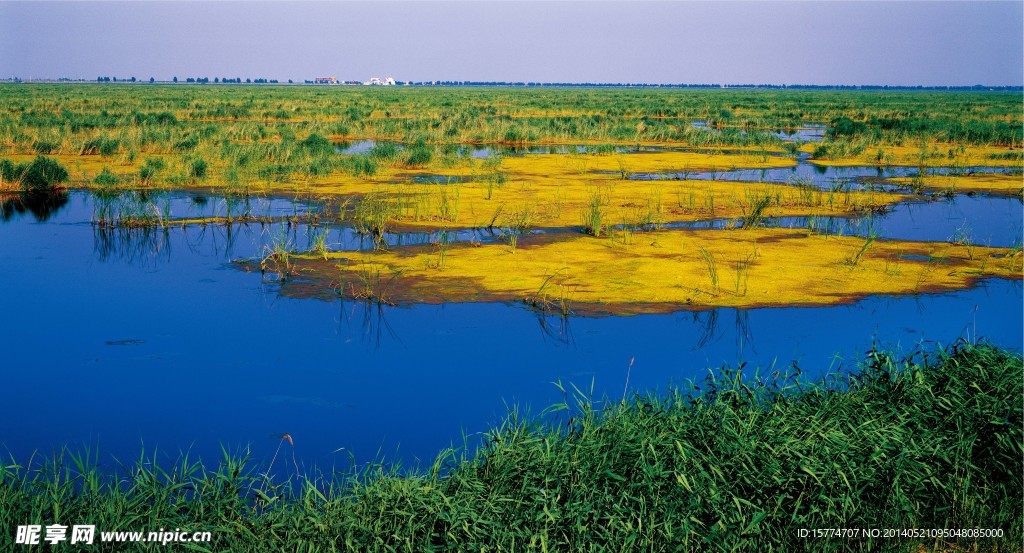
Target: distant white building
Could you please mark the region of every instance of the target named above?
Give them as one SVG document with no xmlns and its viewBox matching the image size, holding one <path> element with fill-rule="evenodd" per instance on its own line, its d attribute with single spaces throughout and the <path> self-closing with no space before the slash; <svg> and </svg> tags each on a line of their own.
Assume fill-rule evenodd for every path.
<svg viewBox="0 0 1024 553">
<path fill-rule="evenodd" d="M 396 81 L 392 77 L 388 77 L 384 79 L 377 77 L 373 77 L 368 81 L 362 83 L 367 86 L 392 86 L 396 84 Z"/>
</svg>

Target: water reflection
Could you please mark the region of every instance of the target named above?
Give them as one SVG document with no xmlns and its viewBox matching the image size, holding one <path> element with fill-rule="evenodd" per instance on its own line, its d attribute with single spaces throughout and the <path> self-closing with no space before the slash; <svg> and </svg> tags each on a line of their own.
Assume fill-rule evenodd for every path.
<svg viewBox="0 0 1024 553">
<path fill-rule="evenodd" d="M 732 312 L 734 319 L 734 325 L 731 333 L 734 339 L 737 358 L 742 358 L 748 347 L 755 356 L 757 352 L 753 345 L 753 337 L 749 317 L 750 311 L 744 309 L 722 308 L 715 308 L 711 309 L 692 311 L 689 315 L 694 326 L 698 330 L 692 350 L 698 351 L 718 342 L 724 336 L 730 333 L 719 325 L 720 314 Z"/>
<path fill-rule="evenodd" d="M 135 228 L 113 228 L 93 226 L 94 250 L 97 260 L 103 262 L 113 259 L 143 265 L 153 265 L 159 261 L 169 262 L 171 258 L 171 248 L 170 231 L 166 228 L 149 227 Z"/>
<path fill-rule="evenodd" d="M 557 347 L 574 347 L 575 343 L 572 332 L 571 321 L 572 317 L 568 315 L 552 314 L 542 312 L 534 310 L 541 333 L 541 337 L 543 341 Z"/>
<path fill-rule="evenodd" d="M 807 142 L 823 142 L 828 126 L 824 124 L 809 123 L 798 127 L 783 129 L 773 129 L 766 132 L 784 142 L 792 142 L 796 143 Z M 723 134 L 744 136 L 748 134 L 747 130 L 738 129 L 734 127 L 711 127 L 706 120 L 691 120 L 691 126 L 695 129 L 719 135 Z"/>
<path fill-rule="evenodd" d="M 175 247 L 184 248 L 190 256 L 213 258 L 229 261 L 240 257 L 249 258 L 260 256 L 272 241 L 271 228 L 284 230 L 288 224 L 264 225 L 246 223 L 234 223 L 219 225 L 114 227 L 92 225 L 93 249 L 96 259 L 101 262 L 117 261 L 151 268 L 161 264 L 170 264 Z M 298 225 L 291 225 L 293 235 L 300 235 Z"/>
<path fill-rule="evenodd" d="M 367 154 L 378 142 L 374 140 L 357 140 L 355 141 L 346 141 L 335 144 L 335 152 L 344 155 L 348 155 Z"/>
<path fill-rule="evenodd" d="M 14 193 L 0 193 L 0 220 L 6 222 L 11 220 L 16 216 L 20 216 L 27 213 L 32 215 L 37 222 L 46 222 L 69 202 L 69 194 L 65 191 L 43 192 L 27 192 L 23 191 Z"/>
<path fill-rule="evenodd" d="M 358 333 L 363 343 L 369 345 L 374 350 L 378 350 L 386 343 L 385 338 L 399 345 L 403 345 L 401 339 L 392 326 L 388 323 L 387 310 L 394 307 L 379 303 L 364 301 L 348 301 L 340 296 L 339 325 L 339 334 L 351 336 Z"/>
</svg>

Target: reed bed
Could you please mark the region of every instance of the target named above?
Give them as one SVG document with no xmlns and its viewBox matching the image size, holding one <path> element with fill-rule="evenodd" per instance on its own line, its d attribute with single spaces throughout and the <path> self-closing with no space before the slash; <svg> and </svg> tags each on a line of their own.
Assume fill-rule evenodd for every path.
<svg viewBox="0 0 1024 553">
<path fill-rule="evenodd" d="M 0 87 L 0 154 L 79 156 L 127 166 L 158 155 L 169 159 L 168 170 L 156 176 L 157 180 L 191 182 L 218 178 L 227 166 L 241 170 L 245 177 L 278 183 L 345 171 L 355 175 L 373 175 L 383 164 L 409 168 L 445 165 L 460 156 L 458 145 L 492 145 L 581 144 L 589 153 L 610 154 L 619 145 L 671 143 L 699 148 L 740 148 L 766 156 L 770 153 L 796 154 L 800 149 L 774 134 L 814 124 L 827 128 L 825 140 L 814 153 L 814 158 L 837 159 L 863 155 L 883 164 L 893 160 L 899 147 L 925 145 L 919 150 L 923 158 L 960 158 L 969 146 L 995 146 L 1014 150 L 989 152 L 990 161 L 1019 161 L 1024 136 L 1017 92 L 681 90 L 434 88 L 361 89 L 353 88 L 212 86 L 4 84 Z M 403 148 L 377 145 L 364 155 L 335 156 L 333 140 L 361 138 L 385 139 L 405 144 Z M 630 169 L 622 165 L 620 175 L 627 176 Z"/>
</svg>

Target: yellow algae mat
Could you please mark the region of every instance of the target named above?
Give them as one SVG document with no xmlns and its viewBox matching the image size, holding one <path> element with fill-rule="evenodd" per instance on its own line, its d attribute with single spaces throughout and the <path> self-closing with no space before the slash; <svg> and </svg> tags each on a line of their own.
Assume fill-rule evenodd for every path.
<svg viewBox="0 0 1024 553">
<path fill-rule="evenodd" d="M 647 225 L 712 219 L 809 215 L 841 216 L 880 210 L 912 197 L 905 194 L 867 190 L 820 190 L 812 187 L 783 184 L 684 179 L 690 171 L 715 171 L 742 168 L 760 169 L 793 166 L 793 159 L 771 156 L 670 151 L 611 155 L 529 155 L 480 161 L 470 160 L 448 167 L 427 170 L 389 167 L 372 176 L 357 176 L 341 173 L 291 183 L 252 183 L 244 189 L 245 193 L 274 195 L 287 194 L 306 199 L 335 199 L 343 204 L 342 219 L 374 232 L 403 229 L 471 228 L 476 227 L 557 228 L 592 224 L 597 231 L 608 225 Z M 71 168 L 72 177 L 85 185 L 104 167 L 88 156 L 60 156 Z M 681 180 L 630 180 L 636 172 L 677 174 Z M 204 188 L 225 194 L 233 189 L 228 184 L 212 178 Z M 135 170 L 131 164 L 114 168 L 127 176 Z M 417 178 L 431 177 L 440 182 L 416 183 Z M 137 188 L 138 183 L 125 181 L 126 188 Z"/>
<path fill-rule="evenodd" d="M 863 165 L 884 166 L 888 165 L 934 167 L 969 167 L 974 166 L 1021 167 L 1024 159 L 1019 148 L 993 145 L 981 145 L 935 142 L 926 142 L 915 145 L 895 144 L 862 140 L 851 143 L 838 142 L 826 142 L 818 144 L 806 144 L 801 147 L 802 151 L 815 154 L 809 162 L 824 166 L 859 166 Z"/>
<path fill-rule="evenodd" d="M 292 277 L 282 288 L 283 294 L 343 297 L 395 303 L 494 302 L 524 301 L 536 307 L 557 312 L 626 314 L 671 311 L 688 308 L 722 306 L 746 307 L 839 304 L 875 294 L 906 294 L 955 290 L 987 277 L 1022 278 L 1021 250 L 927 242 L 896 241 L 821 235 L 793 229 L 760 228 L 735 230 L 678 230 L 618 235 L 615 240 L 576 234 L 534 235 L 515 245 L 464 243 L 395 248 L 388 251 L 327 253 L 268 259 L 264 269 L 288 271 Z"/>
<path fill-rule="evenodd" d="M 931 191 L 944 193 L 951 195 L 962 193 L 967 194 L 975 193 L 1008 196 L 1024 197 L 1024 175 L 1020 174 L 986 173 L 977 173 L 969 175 L 927 175 L 915 178 L 899 178 L 889 179 L 893 183 L 918 187 Z"/>
</svg>

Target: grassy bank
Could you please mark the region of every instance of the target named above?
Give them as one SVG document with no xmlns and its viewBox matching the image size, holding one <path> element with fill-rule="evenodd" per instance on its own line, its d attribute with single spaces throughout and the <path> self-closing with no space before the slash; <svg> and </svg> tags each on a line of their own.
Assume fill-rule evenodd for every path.
<svg viewBox="0 0 1024 553">
<path fill-rule="evenodd" d="M 1019 355 L 988 346 L 964 345 L 898 360 L 884 353 L 870 352 L 854 375 L 815 383 L 780 377 L 765 384 L 743 379 L 738 371 L 724 371 L 693 387 L 601 404 L 570 400 L 541 422 L 511 418 L 488 434 L 485 448 L 470 457 L 443 453 L 431 469 L 417 475 L 399 475 L 377 466 L 347 475 L 266 483 L 259 467 L 228 456 L 213 468 L 186 459 L 164 472 L 143 461 L 113 481 L 86 458 L 71 455 L 28 467 L 6 466 L 0 474 L 0 549 L 9 550 L 17 524 L 95 524 L 98 531 L 174 529 L 211 531 L 214 541 L 195 550 L 238 551 L 439 550 L 862 550 L 1019 551 L 1022 544 L 1022 362 Z M 1002 539 L 799 538 L 800 528 L 904 529 L 987 528 L 1003 530 Z M 88 550 L 131 550 L 131 546 L 105 544 Z"/>
</svg>

